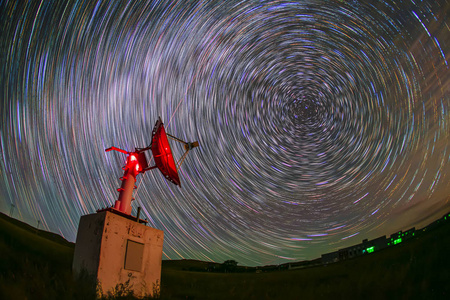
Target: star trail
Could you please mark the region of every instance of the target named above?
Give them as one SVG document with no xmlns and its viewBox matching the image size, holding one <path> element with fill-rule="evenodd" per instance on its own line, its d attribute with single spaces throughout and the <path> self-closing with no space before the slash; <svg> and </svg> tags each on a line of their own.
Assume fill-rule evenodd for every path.
<svg viewBox="0 0 450 300">
<path fill-rule="evenodd" d="M 1 47 L 0 210 L 35 226 L 61 234 L 70 241 L 75 241 L 79 217 L 114 204 L 126 156 L 120 153 L 105 153 L 106 148 L 114 146 L 131 151 L 136 147 L 148 147 L 155 122 L 160 115 L 169 133 L 188 141 L 199 141 L 200 147 L 189 153 L 180 171 L 182 189 L 165 180 L 156 169 L 138 177 L 133 212 L 140 206 L 150 225 L 165 232 L 163 259 L 196 259 L 221 262 L 232 258 L 242 265 L 274 264 L 317 258 L 320 254 L 415 226 L 419 229 L 449 211 L 450 119 L 450 78 L 449 74 L 450 40 L 450 1 L 319 1 L 35 1 L 26 1 L 0 1 Z M 181 156 L 184 149 L 173 143 L 174 155 Z"/>
</svg>

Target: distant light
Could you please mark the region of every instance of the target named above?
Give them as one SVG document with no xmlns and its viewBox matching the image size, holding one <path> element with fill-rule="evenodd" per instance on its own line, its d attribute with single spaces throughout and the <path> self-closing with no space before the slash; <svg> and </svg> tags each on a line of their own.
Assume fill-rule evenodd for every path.
<svg viewBox="0 0 450 300">
<path fill-rule="evenodd" d="M 399 238 L 393 241 L 394 245 L 402 242 L 402 238 Z"/>
<path fill-rule="evenodd" d="M 369 253 L 370 253 L 374 252 L 375 248 L 374 250 L 374 246 L 368 248 L 365 250 Z"/>
</svg>

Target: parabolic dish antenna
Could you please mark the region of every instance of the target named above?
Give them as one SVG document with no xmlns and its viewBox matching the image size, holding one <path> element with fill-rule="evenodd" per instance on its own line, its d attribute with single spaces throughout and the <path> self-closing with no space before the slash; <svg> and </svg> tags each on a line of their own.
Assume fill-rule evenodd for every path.
<svg viewBox="0 0 450 300">
<path fill-rule="evenodd" d="M 180 181 L 177 168 L 175 162 L 165 129 L 160 118 L 156 123 L 152 133 L 152 140 L 151 149 L 155 163 L 157 167 L 165 177 L 168 180 L 177 185 L 180 185 Z"/>
<path fill-rule="evenodd" d="M 129 152 L 115 147 L 111 147 L 105 150 L 106 152 L 114 150 L 128 155 L 126 166 L 123 168 L 124 172 L 124 176 L 120 178 L 122 184 L 119 190 L 119 199 L 115 202 L 114 209 L 129 215 L 131 214 L 131 209 L 132 193 L 135 188 L 136 176 L 149 170 L 158 168 L 165 178 L 176 185 L 181 186 L 178 171 L 185 159 L 189 151 L 194 148 L 199 146 L 198 141 L 194 142 L 187 142 L 166 133 L 162 120 L 159 118 L 156 123 L 152 132 L 152 140 L 150 146 L 143 148 L 135 148 L 135 152 Z M 170 145 L 168 140 L 169 138 L 183 144 L 185 151 L 181 158 L 176 162 Z M 155 163 L 154 166 L 149 167 L 145 152 L 151 150 Z"/>
</svg>

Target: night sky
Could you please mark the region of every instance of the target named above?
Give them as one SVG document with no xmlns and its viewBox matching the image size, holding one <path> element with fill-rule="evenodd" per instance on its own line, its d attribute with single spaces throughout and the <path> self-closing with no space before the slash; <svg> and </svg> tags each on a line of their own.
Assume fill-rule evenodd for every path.
<svg viewBox="0 0 450 300">
<path fill-rule="evenodd" d="M 180 172 L 181 188 L 165 180 L 157 169 L 138 176 L 133 215 L 140 205 L 150 225 L 165 232 L 163 259 L 195 259 L 220 262 L 233 258 L 241 265 L 267 265 L 317 258 L 324 253 L 412 227 L 421 228 L 450 210 L 450 75 L 450 0 L 363 1 L 173 1 L 78 1 L 4 1 L 0 3 L 0 111 L 1 117 L 0 210 L 34 226 L 60 234 L 70 241 L 75 241 L 80 216 L 111 205 L 117 200 L 125 154 L 104 151 L 112 145 L 129 151 L 150 145 L 152 128 L 160 115 L 168 132 L 187 141 L 199 141 L 200 147 L 190 152 Z M 180 158 L 184 151 L 181 144 L 172 143 L 173 152 Z"/>
</svg>

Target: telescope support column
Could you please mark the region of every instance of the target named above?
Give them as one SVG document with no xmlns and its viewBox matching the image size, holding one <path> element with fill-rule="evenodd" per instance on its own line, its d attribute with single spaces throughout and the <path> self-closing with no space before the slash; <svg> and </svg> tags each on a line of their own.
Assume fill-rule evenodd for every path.
<svg viewBox="0 0 450 300">
<path fill-rule="evenodd" d="M 116 200 L 114 208 L 119 210 L 127 214 L 131 214 L 131 209 L 132 209 L 131 205 L 133 190 L 135 189 L 135 185 L 136 179 L 133 173 L 134 172 L 131 172 L 129 168 L 127 168 L 124 173 L 124 175 L 122 181 L 121 188 L 119 188 L 119 196 L 118 200 Z"/>
</svg>

